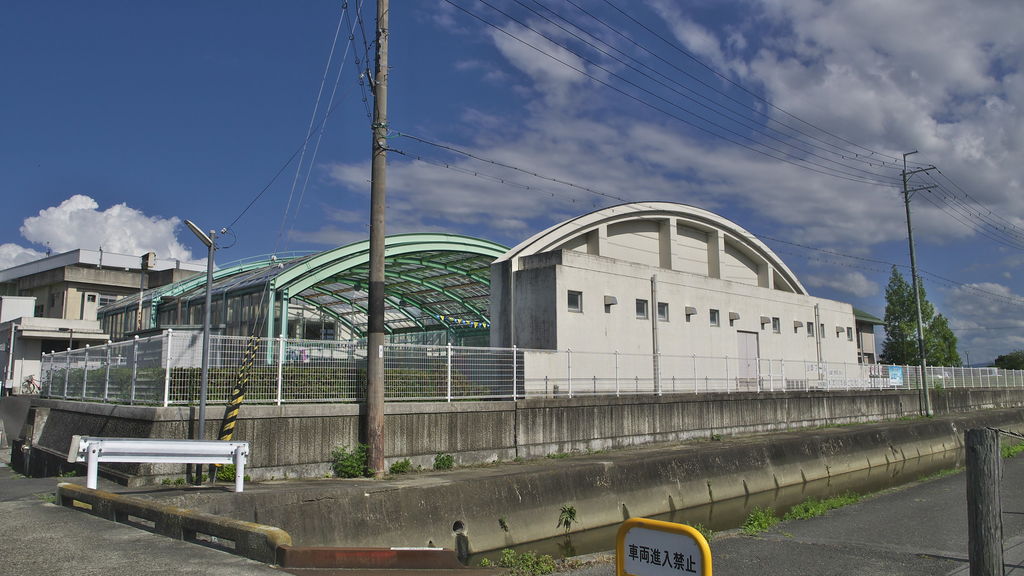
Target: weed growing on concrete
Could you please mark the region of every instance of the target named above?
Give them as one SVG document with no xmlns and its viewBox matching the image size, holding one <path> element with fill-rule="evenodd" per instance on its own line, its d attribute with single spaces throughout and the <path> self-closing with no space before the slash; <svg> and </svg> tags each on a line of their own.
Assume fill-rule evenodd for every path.
<svg viewBox="0 0 1024 576">
<path fill-rule="evenodd" d="M 186 480 L 182 477 L 178 477 L 173 480 L 173 485 L 178 486 L 184 485 L 186 484 Z"/>
<path fill-rule="evenodd" d="M 64 478 L 75 477 L 78 475 L 76 470 L 73 469 L 68 471 L 62 472 L 58 474 L 58 477 Z"/>
<path fill-rule="evenodd" d="M 498 520 L 499 527 L 505 532 L 509 532 L 509 528 L 505 517 L 499 517 Z"/>
<path fill-rule="evenodd" d="M 436 470 L 451 470 L 454 466 L 454 457 L 450 454 L 440 453 L 435 456 L 433 467 Z"/>
<path fill-rule="evenodd" d="M 767 507 L 755 507 L 753 511 L 747 517 L 742 527 L 742 531 L 748 535 L 756 535 L 762 532 L 766 531 L 779 522 L 779 518 L 775 514 L 774 509 Z"/>
<path fill-rule="evenodd" d="M 46 492 L 48 493 L 41 493 L 35 494 L 36 498 L 45 503 L 54 504 L 56 503 L 56 495 L 53 493 Z"/>
<path fill-rule="evenodd" d="M 1016 443 L 1018 444 L 1002 446 L 1001 449 L 1001 453 L 1003 458 L 1011 458 L 1024 451 L 1024 443 Z"/>
<path fill-rule="evenodd" d="M 518 553 L 511 549 L 503 549 L 499 560 L 496 564 L 489 560 L 485 559 L 480 562 L 480 567 L 500 567 L 507 568 L 509 576 L 541 576 L 553 573 L 556 568 L 556 563 L 550 555 L 539 556 L 535 553 L 531 552 Z"/>
<path fill-rule="evenodd" d="M 332 468 L 336 477 L 345 478 L 369 477 L 372 474 L 367 465 L 367 454 L 368 446 L 365 444 L 359 444 L 350 452 L 348 448 L 343 446 L 336 447 L 332 452 Z"/>
<path fill-rule="evenodd" d="M 825 499 L 810 498 L 794 506 L 784 516 L 784 520 L 801 519 L 808 519 L 822 515 L 828 511 L 858 502 L 860 500 L 860 496 L 852 492 L 848 492 L 840 495 Z"/>
<path fill-rule="evenodd" d="M 918 478 L 919 482 L 929 481 L 938 479 L 957 474 L 967 469 L 963 467 L 959 467 L 957 468 L 951 468 L 938 471 Z"/>
<path fill-rule="evenodd" d="M 562 527 L 567 535 L 571 529 L 573 523 L 577 523 L 576 514 L 576 510 L 574 506 L 570 504 L 566 504 L 561 507 L 557 526 Z"/>
<path fill-rule="evenodd" d="M 696 530 L 705 538 L 705 540 L 710 542 L 714 536 L 715 531 L 706 526 L 699 522 L 698 524 L 691 526 Z"/>
<path fill-rule="evenodd" d="M 389 469 L 389 474 L 395 475 L 410 472 L 412 469 L 412 465 L 410 459 L 407 458 L 402 460 L 392 463 Z"/>
</svg>

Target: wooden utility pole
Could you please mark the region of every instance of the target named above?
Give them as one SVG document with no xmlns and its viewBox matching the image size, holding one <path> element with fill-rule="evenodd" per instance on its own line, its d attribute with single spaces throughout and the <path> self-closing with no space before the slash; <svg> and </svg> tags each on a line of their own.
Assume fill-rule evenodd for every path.
<svg viewBox="0 0 1024 576">
<path fill-rule="evenodd" d="M 365 436 L 368 447 L 368 466 L 378 478 L 384 476 L 384 350 L 385 328 L 384 324 L 385 298 L 385 238 L 387 119 L 388 40 L 388 0 L 377 0 L 376 47 L 375 73 L 373 82 L 374 110 L 372 129 L 372 146 L 369 269 L 367 344 L 367 407 Z"/>
<path fill-rule="evenodd" d="M 967 506 L 968 518 L 970 576 L 1003 576 L 1002 528 L 1000 487 L 1001 477 L 1001 456 L 998 431 L 990 429 L 972 429 L 965 432 Z"/>
</svg>

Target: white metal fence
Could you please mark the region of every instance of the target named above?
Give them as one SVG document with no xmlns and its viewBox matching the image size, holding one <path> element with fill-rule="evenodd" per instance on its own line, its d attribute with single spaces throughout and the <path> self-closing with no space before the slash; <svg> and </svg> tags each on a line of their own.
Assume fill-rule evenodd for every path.
<svg viewBox="0 0 1024 576">
<path fill-rule="evenodd" d="M 920 387 L 919 367 L 675 355 L 632 354 L 396 344 L 384 346 L 386 400 L 394 401 L 516 399 L 531 397 L 806 390 L 913 389 Z M 213 335 L 211 341 L 207 398 L 210 403 L 226 403 L 237 381 L 245 381 L 246 402 L 266 404 L 355 402 L 365 399 L 366 373 L 365 341 L 349 342 L 259 338 L 251 350 L 248 338 Z M 202 335 L 167 331 L 157 336 L 43 355 L 41 393 L 44 397 L 159 406 L 198 404 L 201 370 Z M 946 388 L 1024 387 L 1024 372 L 988 368 L 927 367 L 928 386 Z M 245 362 L 247 350 L 253 361 Z"/>
</svg>

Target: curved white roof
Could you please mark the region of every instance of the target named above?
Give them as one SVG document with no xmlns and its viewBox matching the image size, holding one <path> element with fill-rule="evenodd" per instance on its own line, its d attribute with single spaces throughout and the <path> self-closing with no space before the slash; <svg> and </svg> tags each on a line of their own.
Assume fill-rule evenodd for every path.
<svg viewBox="0 0 1024 576">
<path fill-rule="evenodd" d="M 733 222 L 714 213 L 688 205 L 666 202 L 637 202 L 608 207 L 565 221 L 536 234 L 505 253 L 495 263 L 511 261 L 513 268 L 518 268 L 518 258 L 556 250 L 574 250 L 672 269 L 726 279 L 730 279 L 724 269 L 729 261 L 734 261 L 771 280 L 759 282 L 777 289 L 807 295 L 806 291 L 796 276 L 774 252 L 753 235 Z M 673 241 L 666 244 L 658 235 L 665 224 Z M 601 248 L 608 245 L 608 238 L 615 238 L 613 249 Z M 728 255 L 720 259 L 713 251 Z M 703 249 L 705 262 L 699 262 Z"/>
</svg>

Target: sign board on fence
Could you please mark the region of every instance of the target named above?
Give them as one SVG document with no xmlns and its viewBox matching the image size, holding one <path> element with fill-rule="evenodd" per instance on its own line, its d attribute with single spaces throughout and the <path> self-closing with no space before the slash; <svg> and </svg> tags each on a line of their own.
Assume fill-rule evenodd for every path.
<svg viewBox="0 0 1024 576">
<path fill-rule="evenodd" d="M 623 523 L 619 529 L 616 544 L 616 576 L 676 576 L 687 575 L 712 576 L 712 565 L 710 549 L 705 538 L 695 529 L 687 525 L 640 518 L 631 518 Z"/>
<path fill-rule="evenodd" d="M 888 369 L 889 381 L 890 385 L 895 387 L 899 387 L 903 386 L 903 372 L 902 367 L 898 366 L 889 366 Z"/>
</svg>

